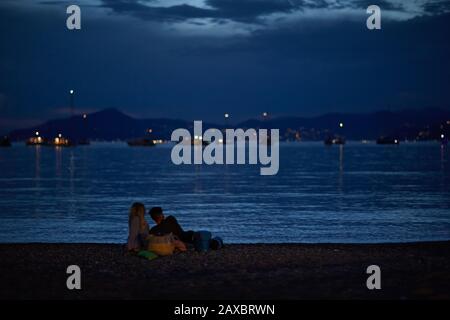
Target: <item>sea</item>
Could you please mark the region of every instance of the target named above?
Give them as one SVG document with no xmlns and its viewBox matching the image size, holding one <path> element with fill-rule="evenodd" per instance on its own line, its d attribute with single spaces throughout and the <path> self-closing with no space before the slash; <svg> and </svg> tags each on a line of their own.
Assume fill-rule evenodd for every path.
<svg viewBox="0 0 450 320">
<path fill-rule="evenodd" d="M 377 145 L 373 142 L 363 143 L 354 141 L 342 146 L 326 146 L 321 142 L 280 142 L 279 156 L 280 160 L 278 175 L 260 176 L 260 165 L 174 165 L 171 160 L 172 144 L 164 144 L 153 147 L 130 147 L 124 142 L 107 143 L 95 142 L 88 146 L 65 148 L 26 146 L 22 143 L 16 143 L 10 148 L 0 148 L 0 243 L 126 243 L 128 229 L 128 211 L 133 202 L 143 202 L 148 210 L 154 206 L 162 207 L 166 215 L 174 215 L 185 230 L 206 230 L 223 239 L 225 243 L 375 243 L 450 240 L 450 148 L 435 142 L 403 142 L 399 145 Z"/>
</svg>

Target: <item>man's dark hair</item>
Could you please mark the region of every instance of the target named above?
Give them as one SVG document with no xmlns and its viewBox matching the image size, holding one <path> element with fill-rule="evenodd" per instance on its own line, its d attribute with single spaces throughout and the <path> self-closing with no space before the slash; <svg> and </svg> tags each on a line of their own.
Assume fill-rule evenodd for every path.
<svg viewBox="0 0 450 320">
<path fill-rule="evenodd" d="M 154 221 L 158 216 L 159 216 L 163 215 L 163 211 L 161 207 L 153 207 L 149 210 L 149 214 Z"/>
</svg>

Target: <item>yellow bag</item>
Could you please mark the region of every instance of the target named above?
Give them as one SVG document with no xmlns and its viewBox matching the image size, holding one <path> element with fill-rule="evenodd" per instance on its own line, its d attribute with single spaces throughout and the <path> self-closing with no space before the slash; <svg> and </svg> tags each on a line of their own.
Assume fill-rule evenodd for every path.
<svg viewBox="0 0 450 320">
<path fill-rule="evenodd" d="M 174 239 L 173 235 L 170 233 L 171 234 L 161 236 L 151 235 L 149 235 L 148 240 L 149 240 L 148 245 L 148 250 L 153 252 L 161 256 L 167 256 L 173 254 L 175 248 Z"/>
</svg>

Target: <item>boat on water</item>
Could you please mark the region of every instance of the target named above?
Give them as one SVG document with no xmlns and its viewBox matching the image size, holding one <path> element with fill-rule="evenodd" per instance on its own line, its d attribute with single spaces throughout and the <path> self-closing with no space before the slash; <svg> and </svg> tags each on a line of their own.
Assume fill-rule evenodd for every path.
<svg viewBox="0 0 450 320">
<path fill-rule="evenodd" d="M 394 137 L 386 136 L 382 136 L 377 139 L 376 143 L 380 145 L 399 145 L 400 143 L 399 139 L 398 139 Z"/>
<path fill-rule="evenodd" d="M 339 136 L 334 136 L 336 137 L 328 137 L 324 140 L 324 144 L 329 146 L 334 145 L 344 145 L 346 142 L 344 138 Z"/>
<path fill-rule="evenodd" d="M 60 134 L 57 137 L 52 140 L 48 140 L 44 138 L 39 135 L 37 135 L 34 137 L 29 138 L 26 142 L 27 147 L 28 146 L 43 146 L 64 147 L 72 147 L 76 145 L 69 139 L 64 137 Z"/>
<path fill-rule="evenodd" d="M 66 138 L 62 137 L 62 135 L 61 134 L 52 141 L 52 142 L 48 144 L 49 146 L 62 147 L 71 147 L 76 145 L 70 140 Z"/>
<path fill-rule="evenodd" d="M 35 146 L 44 145 L 48 145 L 48 141 L 44 138 L 40 136 L 36 135 L 38 136 L 32 137 L 31 137 L 25 142 L 27 146 Z"/>
<path fill-rule="evenodd" d="M 8 137 L 7 136 L 3 136 L 5 137 L 0 138 L 0 147 L 11 147 L 11 143 Z"/>
<path fill-rule="evenodd" d="M 153 139 L 147 138 L 141 138 L 139 139 L 135 139 L 127 141 L 127 143 L 129 146 L 133 146 L 152 147 L 156 145 L 155 141 Z"/>
</svg>

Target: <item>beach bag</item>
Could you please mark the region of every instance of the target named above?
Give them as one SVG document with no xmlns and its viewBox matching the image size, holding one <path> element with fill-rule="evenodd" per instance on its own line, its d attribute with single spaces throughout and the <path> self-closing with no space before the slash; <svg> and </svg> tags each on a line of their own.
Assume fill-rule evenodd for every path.
<svg viewBox="0 0 450 320">
<path fill-rule="evenodd" d="M 172 233 L 168 234 L 159 236 L 155 235 L 149 235 L 148 240 L 148 251 L 151 251 L 155 253 L 160 256 L 167 256 L 173 254 L 174 250 L 175 250 L 174 237 Z"/>
<path fill-rule="evenodd" d="M 207 231 L 199 231 L 194 233 L 194 246 L 196 251 L 201 252 L 206 252 L 209 250 L 211 237 L 212 237 L 211 232 Z"/>
<path fill-rule="evenodd" d="M 175 250 L 177 250 L 181 252 L 183 252 L 187 251 L 186 245 L 182 241 L 175 237 L 174 241 L 173 239 L 173 245 L 174 243 Z"/>
<path fill-rule="evenodd" d="M 216 250 L 221 249 L 223 246 L 223 242 L 222 238 L 218 237 L 215 237 L 211 239 L 210 246 L 211 249 Z"/>
</svg>

